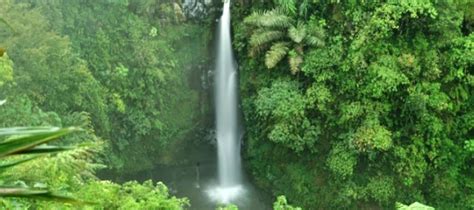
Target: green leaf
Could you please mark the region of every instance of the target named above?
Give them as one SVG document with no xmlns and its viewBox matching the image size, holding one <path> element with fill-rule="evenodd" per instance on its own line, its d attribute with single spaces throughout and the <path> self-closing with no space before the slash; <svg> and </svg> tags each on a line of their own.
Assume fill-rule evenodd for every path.
<svg viewBox="0 0 474 210">
<path fill-rule="evenodd" d="M 313 46 L 320 47 L 324 46 L 325 42 L 326 32 L 324 28 L 326 24 L 324 20 L 321 20 L 313 19 L 306 23 L 305 22 L 305 26 L 307 34 L 304 41 L 307 45 Z"/>
<path fill-rule="evenodd" d="M 291 24 L 291 18 L 286 15 L 285 14 L 285 13 L 278 9 L 272 9 L 274 10 L 263 12 L 255 12 L 253 13 L 249 16 L 244 19 L 244 24 L 260 27 L 282 28 L 287 28 L 292 25 Z"/>
<path fill-rule="evenodd" d="M 257 31 L 250 37 L 250 41 L 249 42 L 252 47 L 259 47 L 270 42 L 283 38 L 285 35 L 285 33 L 281 31 L 277 31 L 273 30 L 271 31 L 263 31 L 259 32 Z"/>
<path fill-rule="evenodd" d="M 286 55 L 287 54 L 289 49 L 288 47 L 288 43 L 284 42 L 277 42 L 279 43 L 275 43 L 266 54 L 265 61 L 266 66 L 270 69 L 275 67 Z"/>
<path fill-rule="evenodd" d="M 51 201 L 56 201 L 65 203 L 82 204 L 92 204 L 91 202 L 87 202 L 78 200 L 74 198 L 62 195 L 52 193 L 46 190 L 42 190 L 26 188 L 16 188 L 0 187 L 0 197 L 20 197 L 36 199 Z"/>
<path fill-rule="evenodd" d="M 291 52 L 289 56 L 289 59 L 290 69 L 293 75 L 300 71 L 300 66 L 303 62 L 303 57 L 295 52 Z"/>
<path fill-rule="evenodd" d="M 42 145 L 26 150 L 15 153 L 16 154 L 38 154 L 49 153 L 53 153 L 67 151 L 74 149 L 76 147 L 65 147 L 55 146 L 45 145 Z"/>
<path fill-rule="evenodd" d="M 294 26 L 290 27 L 290 28 L 288 32 L 289 34 L 289 36 L 293 41 L 297 43 L 301 43 L 305 38 L 307 35 L 306 27 L 304 24 L 300 23 L 299 22 L 295 28 Z"/>
<path fill-rule="evenodd" d="M 311 46 L 321 47 L 324 46 L 324 40 L 322 40 L 322 39 L 315 36 L 306 36 L 305 39 L 305 43 Z"/>
<path fill-rule="evenodd" d="M 286 13 L 290 15 L 295 15 L 297 10 L 296 5 L 296 1 L 294 0 L 277 0 L 277 3 L 280 8 Z"/>
<path fill-rule="evenodd" d="M 61 129 L 57 127 L 12 127 L 10 128 L 0 128 L 0 136 L 1 136 L 23 135 L 40 134 L 42 134 L 55 131 Z"/>
<path fill-rule="evenodd" d="M 0 158 L 17 153 L 21 153 L 22 151 L 30 149 L 42 144 L 52 141 L 66 134 L 67 134 L 80 129 L 73 127 L 68 128 L 61 128 L 63 129 L 55 128 L 8 128 L 0 129 L 0 136 L 11 135 L 21 135 L 23 136 L 11 140 L 0 143 Z"/>
</svg>

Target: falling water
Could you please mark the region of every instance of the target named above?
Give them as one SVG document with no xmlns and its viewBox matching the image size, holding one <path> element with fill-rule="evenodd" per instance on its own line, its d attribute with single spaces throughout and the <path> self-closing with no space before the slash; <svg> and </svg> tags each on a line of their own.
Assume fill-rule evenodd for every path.
<svg viewBox="0 0 474 210">
<path fill-rule="evenodd" d="M 211 191 L 211 196 L 221 202 L 226 203 L 238 196 L 242 190 L 241 183 L 240 139 L 238 118 L 237 81 L 237 74 L 235 61 L 233 55 L 231 43 L 230 22 L 230 3 L 228 0 L 224 2 L 223 14 L 220 19 L 219 26 L 219 34 L 217 46 L 217 57 L 215 81 L 216 81 L 215 89 L 216 99 L 216 128 L 218 151 L 218 165 L 219 187 Z"/>
</svg>

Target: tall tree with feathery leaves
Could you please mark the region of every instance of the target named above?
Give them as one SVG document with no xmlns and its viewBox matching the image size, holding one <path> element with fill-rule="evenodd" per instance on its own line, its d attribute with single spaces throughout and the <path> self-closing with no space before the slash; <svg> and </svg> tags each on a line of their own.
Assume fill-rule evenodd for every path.
<svg viewBox="0 0 474 210">
<path fill-rule="evenodd" d="M 325 32 L 323 28 L 326 22 L 313 19 L 305 23 L 302 19 L 306 10 L 304 6 L 297 9 L 296 5 L 297 1 L 293 0 L 290 1 L 276 0 L 277 7 L 269 11 L 257 11 L 245 18 L 244 23 L 249 27 L 252 34 L 249 41 L 250 49 L 250 56 L 254 57 L 265 51 L 265 64 L 268 69 L 275 68 L 283 59 L 287 57 L 292 75 L 300 71 L 300 65 L 302 65 L 305 48 L 310 47 L 320 47 L 324 46 Z M 305 0 L 302 5 L 307 5 Z M 297 10 L 300 10 L 298 15 Z"/>
</svg>

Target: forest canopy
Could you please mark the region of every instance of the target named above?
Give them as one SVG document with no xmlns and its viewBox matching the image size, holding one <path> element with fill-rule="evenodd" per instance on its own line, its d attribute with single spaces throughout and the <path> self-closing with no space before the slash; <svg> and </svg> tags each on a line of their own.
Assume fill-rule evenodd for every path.
<svg viewBox="0 0 474 210">
<path fill-rule="evenodd" d="M 240 85 L 240 105 L 245 133 L 242 144 L 243 162 L 251 180 L 274 198 L 272 209 L 474 209 L 474 27 L 474 4 L 470 1 L 401 0 L 395 1 L 238 0 L 232 2 L 232 44 L 238 65 Z M 212 93 L 204 83 L 212 73 L 216 20 L 221 14 L 222 1 L 214 1 L 208 12 L 196 16 L 190 15 L 180 0 L 0 0 L 0 128 L 19 127 L 62 127 L 79 126 L 81 131 L 68 134 L 50 144 L 69 149 L 32 158 L 28 161 L 9 157 L 0 160 L 0 186 L 45 189 L 63 196 L 87 202 L 82 206 L 49 200 L 12 197 L 0 197 L 0 208 L 11 209 L 87 208 L 94 209 L 193 209 L 189 198 L 179 198 L 161 180 L 114 182 L 100 179 L 99 172 L 105 170 L 120 174 L 137 173 L 153 169 L 158 164 L 178 164 L 172 149 L 190 143 L 189 137 L 212 125 Z M 0 143 L 18 140 L 23 135 L 0 135 Z M 228 204 L 217 209 L 238 209 L 236 205 Z M 7 165 L 19 160 L 22 164 Z"/>
<path fill-rule="evenodd" d="M 270 189 L 277 194 L 286 194 L 288 199 L 308 209 L 369 209 L 375 207 L 392 208 L 395 201 L 410 203 L 417 201 L 429 204 L 440 209 L 474 209 L 473 149 L 474 104 L 473 89 L 474 35 L 472 31 L 474 5 L 466 1 L 453 2 L 443 1 L 388 1 L 376 2 L 340 1 L 274 0 L 249 4 L 235 11 L 241 21 L 234 21 L 235 39 L 234 46 L 238 53 L 241 67 L 241 91 L 247 131 L 246 156 L 252 172 L 260 185 Z"/>
<path fill-rule="evenodd" d="M 14 186 L 47 189 L 53 192 L 94 203 L 89 209 L 182 209 L 190 204 L 186 198 L 176 198 L 168 193 L 168 189 L 162 182 L 148 181 L 141 184 L 135 181 L 119 184 L 99 180 L 96 173 L 105 167 L 125 173 L 152 168 L 159 160 L 155 153 L 164 150 L 170 144 L 180 139 L 199 123 L 200 109 L 197 91 L 188 84 L 191 69 L 185 66 L 205 61 L 205 58 L 194 55 L 205 55 L 206 49 L 207 30 L 195 22 L 186 20 L 172 1 L 66 1 L 0 0 L 0 123 L 0 127 L 36 126 L 47 127 L 81 126 L 83 131 L 70 134 L 54 144 L 75 147 L 70 151 L 39 157 L 0 172 L 0 183 Z M 77 208 L 66 203 L 18 198 L 0 198 L 0 209 Z M 2 136 L 1 141 L 10 141 Z"/>
</svg>

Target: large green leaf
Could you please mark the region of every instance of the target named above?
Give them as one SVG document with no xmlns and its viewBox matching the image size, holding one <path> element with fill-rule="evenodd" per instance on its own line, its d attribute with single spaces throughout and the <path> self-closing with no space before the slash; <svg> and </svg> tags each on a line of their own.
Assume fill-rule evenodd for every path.
<svg viewBox="0 0 474 210">
<path fill-rule="evenodd" d="M 53 132 L 58 130 L 61 128 L 55 127 L 12 127 L 8 128 L 0 128 L 0 136 L 22 135 L 41 134 Z"/>
<path fill-rule="evenodd" d="M 15 128 L 0 128 L 0 136 L 9 137 L 13 137 L 0 143 L 0 159 L 11 155 L 32 154 L 46 154 L 70 150 L 72 147 L 62 147 L 41 145 L 55 140 L 64 135 L 80 129 L 75 127 L 66 128 L 46 127 L 19 127 Z M 87 202 L 80 201 L 74 198 L 66 196 L 55 194 L 47 190 L 41 189 L 22 188 L 12 187 L 0 186 L 0 197 L 21 197 L 51 201 L 80 204 L 86 204 Z M 36 155 L 34 156 L 25 158 L 0 165 L 0 169 L 3 170 L 34 159 L 41 156 Z"/>
<path fill-rule="evenodd" d="M 17 153 L 14 154 L 36 154 L 55 153 L 59 152 L 68 151 L 74 149 L 75 147 L 54 146 L 48 145 L 41 145 L 27 150 L 17 152 Z"/>
<path fill-rule="evenodd" d="M 12 140 L 5 141 L 0 144 L 0 158 L 10 155 L 20 153 L 23 151 L 31 149 L 37 146 L 54 140 L 66 134 L 67 134 L 80 129 L 73 127 L 68 128 L 8 128 L 0 129 L 0 136 L 13 135 L 20 135 L 20 136 Z"/>
<path fill-rule="evenodd" d="M 92 204 L 89 202 L 80 201 L 74 198 L 62 195 L 56 194 L 53 193 L 47 190 L 36 189 L 26 188 L 18 188 L 0 187 L 0 196 L 3 197 L 21 197 L 37 199 L 50 201 L 54 201 L 67 203 L 82 204 Z"/>
</svg>

